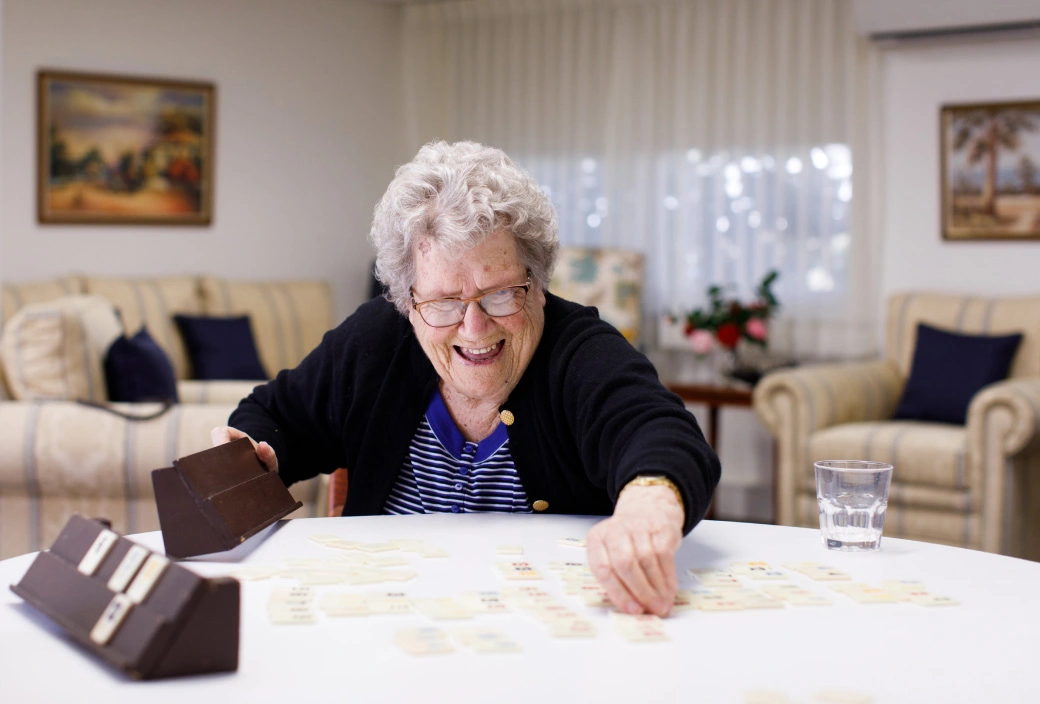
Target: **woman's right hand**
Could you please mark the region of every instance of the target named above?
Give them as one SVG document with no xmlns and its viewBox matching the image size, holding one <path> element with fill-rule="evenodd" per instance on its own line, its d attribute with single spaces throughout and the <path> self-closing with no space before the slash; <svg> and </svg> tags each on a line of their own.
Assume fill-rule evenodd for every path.
<svg viewBox="0 0 1040 704">
<path fill-rule="evenodd" d="M 211 439 L 214 447 L 223 444 L 243 438 L 248 438 L 253 445 L 258 457 L 268 470 L 277 473 L 278 469 L 278 464 L 275 452 L 269 444 L 263 441 L 258 443 L 246 434 L 235 428 L 227 426 L 219 426 L 211 429 Z"/>
</svg>

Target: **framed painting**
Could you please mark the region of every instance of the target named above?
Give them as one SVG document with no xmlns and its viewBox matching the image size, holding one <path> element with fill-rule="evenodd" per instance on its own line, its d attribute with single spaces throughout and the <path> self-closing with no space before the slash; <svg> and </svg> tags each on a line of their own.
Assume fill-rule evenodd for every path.
<svg viewBox="0 0 1040 704">
<path fill-rule="evenodd" d="M 1040 101 L 975 104 L 946 105 L 941 108 L 940 131 L 942 212 L 942 235 L 945 240 L 1019 240 L 1040 239 Z"/>
<path fill-rule="evenodd" d="M 42 70 L 38 75 L 38 216 L 41 223 L 106 224 L 209 225 L 212 221 L 215 89 L 211 83 Z"/>
</svg>

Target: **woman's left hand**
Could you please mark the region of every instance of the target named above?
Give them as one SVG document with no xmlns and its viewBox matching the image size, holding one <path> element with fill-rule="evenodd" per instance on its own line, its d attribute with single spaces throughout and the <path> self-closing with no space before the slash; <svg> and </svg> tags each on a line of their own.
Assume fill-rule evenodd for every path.
<svg viewBox="0 0 1040 704">
<path fill-rule="evenodd" d="M 624 613 L 637 614 L 647 612 L 663 617 L 670 613 L 678 587 L 675 563 L 675 554 L 682 540 L 684 509 L 672 490 L 665 486 L 630 486 L 623 490 L 617 501 L 613 515 L 597 524 L 587 533 L 586 544 L 589 567 L 614 604 Z"/>
</svg>

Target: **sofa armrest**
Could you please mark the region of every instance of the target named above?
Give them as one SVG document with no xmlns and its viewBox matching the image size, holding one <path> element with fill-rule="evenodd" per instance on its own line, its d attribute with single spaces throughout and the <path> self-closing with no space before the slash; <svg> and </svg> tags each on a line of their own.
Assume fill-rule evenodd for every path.
<svg viewBox="0 0 1040 704">
<path fill-rule="evenodd" d="M 1006 552 L 1012 514 L 1017 513 L 1011 506 L 1015 501 L 1024 500 L 1028 493 L 1022 494 L 1023 487 L 1016 484 L 1013 457 L 1036 443 L 1040 435 L 1040 377 L 1023 377 L 992 384 L 976 394 L 969 405 L 967 423 L 968 451 L 973 474 L 968 480 L 972 486 L 981 487 L 982 545 L 983 550 Z"/>
<path fill-rule="evenodd" d="M 773 435 L 779 437 L 785 425 L 794 424 L 804 435 L 822 428 L 844 423 L 883 420 L 891 417 L 895 410 L 904 382 L 893 364 L 886 361 L 873 361 L 825 365 L 815 365 L 770 373 L 761 380 L 754 390 L 753 403 L 756 413 Z"/>
<path fill-rule="evenodd" d="M 757 385 L 753 394 L 753 409 L 776 440 L 776 520 L 782 525 L 795 525 L 798 487 L 804 485 L 805 472 L 812 472 L 812 465 L 807 456 L 808 438 L 816 430 L 842 423 L 885 419 L 893 414 L 904 383 L 893 364 L 882 361 L 818 365 L 768 373 Z"/>
<path fill-rule="evenodd" d="M 967 428 L 971 449 L 982 454 L 988 440 L 993 442 L 1005 456 L 1012 456 L 1021 451 L 1040 436 L 1040 376 L 1006 380 L 986 387 L 973 398 L 968 409 Z"/>
</svg>

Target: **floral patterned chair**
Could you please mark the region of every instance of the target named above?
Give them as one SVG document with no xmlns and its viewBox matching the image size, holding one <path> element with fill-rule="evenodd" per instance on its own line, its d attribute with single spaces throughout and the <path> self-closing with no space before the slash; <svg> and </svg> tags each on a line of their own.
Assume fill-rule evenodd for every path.
<svg viewBox="0 0 1040 704">
<path fill-rule="evenodd" d="M 598 308 L 601 318 L 612 324 L 634 345 L 638 346 L 641 336 L 642 316 L 641 307 L 644 271 L 644 256 L 638 252 L 612 249 L 561 247 L 556 268 L 550 283 L 551 292 L 563 298 Z"/>
</svg>

